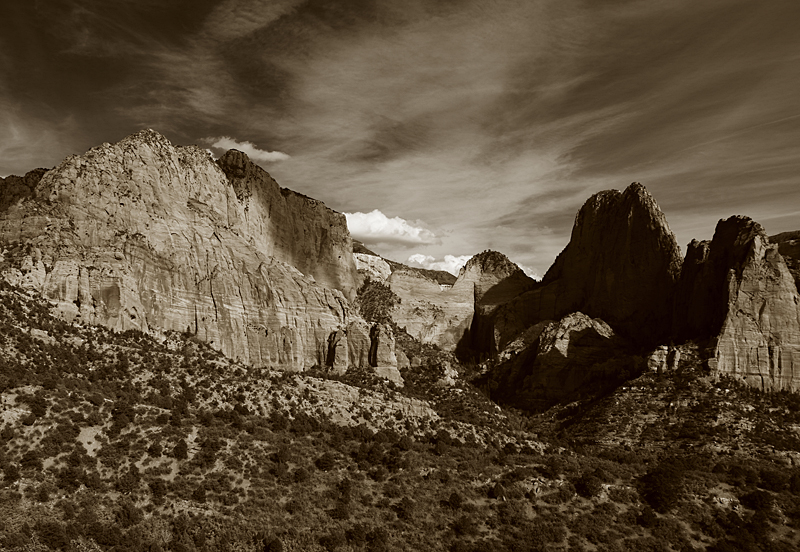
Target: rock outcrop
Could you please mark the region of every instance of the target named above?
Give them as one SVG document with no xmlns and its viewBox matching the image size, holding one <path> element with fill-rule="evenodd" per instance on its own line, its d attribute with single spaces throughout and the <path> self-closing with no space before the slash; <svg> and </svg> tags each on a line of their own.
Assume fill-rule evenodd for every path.
<svg viewBox="0 0 800 552">
<path fill-rule="evenodd" d="M 48 169 L 39 168 L 31 171 L 22 176 L 11 175 L 5 178 L 0 178 L 0 212 L 3 212 L 11 206 L 23 200 L 33 196 L 36 187 L 41 179 Z"/>
<path fill-rule="evenodd" d="M 559 321 L 544 321 L 532 327 L 524 346 L 515 350 L 502 352 L 501 356 L 508 359 L 494 367 L 489 373 L 485 384 L 493 399 L 519 408 L 536 411 L 545 409 L 559 402 L 570 401 L 595 393 L 634 375 L 641 368 L 626 352 L 626 343 L 603 321 L 578 312 L 567 315 Z"/>
<path fill-rule="evenodd" d="M 641 184 L 633 183 L 623 192 L 613 190 L 597 193 L 588 200 L 577 214 L 569 243 L 546 274 L 542 282 L 533 289 L 498 308 L 485 325 L 490 326 L 494 343 L 482 346 L 483 351 L 500 351 L 525 329 L 543 320 L 557 320 L 569 313 L 579 311 L 607 322 L 624 337 L 644 345 L 655 345 L 670 335 L 675 287 L 681 268 L 680 250 L 663 214 L 654 200 Z"/>
<path fill-rule="evenodd" d="M 676 334 L 683 339 L 709 340 L 708 363 L 714 373 L 742 378 L 752 385 L 766 390 L 800 389 L 800 300 L 794 279 L 776 244 L 771 244 L 763 228 L 747 217 L 736 216 L 719 222 L 711 242 L 691 242 L 680 280 L 675 310 Z"/>
<path fill-rule="evenodd" d="M 380 256 L 363 253 L 358 253 L 354 252 L 353 255 L 357 272 L 363 277 L 367 277 L 380 282 L 386 282 L 392 274 L 392 270 L 389 264 Z"/>
<path fill-rule="evenodd" d="M 786 262 L 788 267 L 794 278 L 799 293 L 800 291 L 800 231 L 786 232 L 773 236 L 769 237 L 770 243 L 778 244 L 778 251 Z"/>
<path fill-rule="evenodd" d="M 37 289 L 50 299 L 63 316 L 120 329 L 190 331 L 230 356 L 258 366 L 277 366 L 296 370 L 368 356 L 367 341 L 355 339 L 336 356 L 337 332 L 347 329 L 356 318 L 346 302 L 356 289 L 356 273 L 345 218 L 312 199 L 281 188 L 242 152 L 230 151 L 216 164 L 205 150 L 194 146 L 175 147 L 159 134 L 147 129 L 113 144 L 104 144 L 80 156 L 72 156 L 40 178 L 32 193 L 7 203 L 0 215 L 0 248 L 6 249 L 2 260 L 4 276 Z"/>
<path fill-rule="evenodd" d="M 487 316 L 499 305 L 531 288 L 534 283 L 521 269 L 501 253 L 485 251 L 472 257 L 459 272 L 454 284 L 450 287 L 415 269 L 395 268 L 388 281 L 392 290 L 401 300 L 392 313 L 392 318 L 397 325 L 405 328 L 408 333 L 424 343 L 436 344 L 446 351 L 452 351 L 465 342 L 471 342 L 471 327 L 476 323 L 475 315 Z"/>
</svg>

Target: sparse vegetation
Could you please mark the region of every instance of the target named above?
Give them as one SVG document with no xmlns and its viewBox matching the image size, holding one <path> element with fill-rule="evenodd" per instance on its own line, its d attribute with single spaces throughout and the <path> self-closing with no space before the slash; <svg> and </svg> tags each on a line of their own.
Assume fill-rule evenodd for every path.
<svg viewBox="0 0 800 552">
<path fill-rule="evenodd" d="M 776 551 L 797 549 L 800 523 L 800 470 L 791 463 L 800 451 L 797 429 L 800 399 L 789 393 L 763 394 L 729 380 L 713 381 L 702 369 L 674 374 L 644 374 L 613 393 L 534 415 L 498 408 L 463 380 L 451 387 L 438 384 L 442 362 L 455 360 L 430 348 L 421 365 L 404 371 L 407 387 L 401 389 L 358 371 L 334 378 L 321 371 L 297 374 L 255 369 L 232 362 L 190 336 L 174 334 L 162 344 L 139 332 L 116 333 L 99 327 L 66 323 L 50 315 L 46 302 L 0 283 L 0 390 L 3 416 L 0 431 L 0 548 L 7 550 L 249 550 L 491 550 Z M 408 337 L 405 347 L 427 350 Z"/>
</svg>

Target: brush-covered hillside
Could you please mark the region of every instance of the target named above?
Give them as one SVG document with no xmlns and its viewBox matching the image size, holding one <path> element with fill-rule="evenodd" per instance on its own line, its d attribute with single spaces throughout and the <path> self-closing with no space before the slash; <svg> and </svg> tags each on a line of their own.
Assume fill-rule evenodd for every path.
<svg viewBox="0 0 800 552">
<path fill-rule="evenodd" d="M 776 551 L 797 549 L 800 518 L 800 437 L 800 400 L 791 394 L 766 394 L 709 377 L 687 354 L 676 372 L 644 374 L 609 395 L 592 397 L 533 416 L 499 408 L 455 373 L 445 374 L 440 357 L 403 370 L 404 388 L 364 371 L 333 378 L 320 368 L 303 374 L 255 369 L 233 362 L 188 334 L 172 334 L 162 342 L 135 331 L 116 333 L 99 326 L 68 324 L 52 316 L 47 301 L 5 283 L 0 290 L 0 387 L 3 408 L 0 438 L 0 548 L 13 551 L 72 550 L 158 551 L 277 550 L 629 551 L 728 550 Z"/>
</svg>

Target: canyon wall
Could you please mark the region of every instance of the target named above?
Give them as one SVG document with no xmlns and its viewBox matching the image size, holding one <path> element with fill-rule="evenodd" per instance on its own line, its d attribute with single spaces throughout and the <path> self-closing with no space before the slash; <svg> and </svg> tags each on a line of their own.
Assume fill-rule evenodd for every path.
<svg viewBox="0 0 800 552">
<path fill-rule="evenodd" d="M 330 334 L 346 329 L 356 319 L 346 300 L 356 292 L 356 271 L 344 216 L 305 196 L 280 188 L 264 170 L 250 162 L 245 154 L 231 150 L 216 164 L 207 151 L 195 146 L 175 147 L 155 131 L 145 130 L 114 144 L 104 144 L 80 156 L 71 156 L 56 168 L 45 173 L 34 187 L 18 185 L 4 190 L 0 223 L 1 264 L 5 278 L 41 291 L 67 320 L 76 318 L 118 329 L 190 331 L 230 356 L 258 366 L 278 366 L 297 370 L 328 363 Z M 346 352 L 340 344 L 340 357 L 369 359 L 369 353 L 348 350 L 365 344 L 356 338 Z"/>
</svg>

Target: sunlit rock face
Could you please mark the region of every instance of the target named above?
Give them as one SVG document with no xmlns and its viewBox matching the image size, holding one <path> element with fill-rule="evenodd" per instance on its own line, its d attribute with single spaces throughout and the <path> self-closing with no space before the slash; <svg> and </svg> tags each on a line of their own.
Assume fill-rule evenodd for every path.
<svg viewBox="0 0 800 552">
<path fill-rule="evenodd" d="M 592 317 L 604 320 L 620 334 L 637 343 L 655 345 L 670 335 L 675 285 L 680 273 L 682 261 L 679 248 L 663 214 L 652 197 L 641 184 L 633 183 L 623 192 L 613 190 L 597 193 L 588 200 L 577 214 L 569 243 L 559 256 L 538 286 L 500 307 L 486 323 L 492 326 L 493 343 L 484 344 L 484 351 L 500 351 L 527 328 L 543 320 L 557 320 L 572 312 L 580 311 Z"/>
<path fill-rule="evenodd" d="M 765 389 L 775 390 L 800 388 L 800 301 L 794 279 L 776 244 L 771 244 L 763 228 L 747 217 L 736 216 L 719 222 L 711 242 L 692 242 L 689 247 L 676 301 L 676 333 L 682 338 L 709 339 L 708 362 L 713 372 L 742 378 L 750 384 Z"/>
<path fill-rule="evenodd" d="M 786 262 L 788 267 L 794 278 L 797 289 L 800 293 L 800 231 L 794 231 L 792 232 L 787 232 L 776 235 L 769 238 L 770 242 L 778 245 L 779 252 Z"/>
<path fill-rule="evenodd" d="M 31 192 L 5 193 L 0 228 L 5 276 L 43 292 L 66 319 L 76 318 L 118 329 L 190 331 L 229 355 L 255 365 L 301 369 L 328 361 L 329 336 L 355 320 L 346 299 L 353 295 L 357 280 L 345 218 L 317 201 L 281 188 L 241 152 L 230 151 L 217 164 L 201 147 L 175 147 L 159 134 L 147 129 L 113 144 L 104 144 L 80 156 L 72 156 L 44 175 Z M 353 350 L 347 347 L 347 358 L 370 354 Z"/>
<path fill-rule="evenodd" d="M 501 253 L 486 251 L 472 257 L 461 270 L 452 287 L 442 286 L 435 280 L 412 269 L 397 268 L 389 277 L 388 282 L 392 291 L 402 299 L 392 313 L 393 321 L 422 342 L 435 344 L 447 351 L 452 351 L 470 339 L 471 328 L 475 323 L 476 317 L 487 316 L 499 305 L 524 292 L 532 286 L 533 280 L 526 276 L 522 270 Z"/>
</svg>

